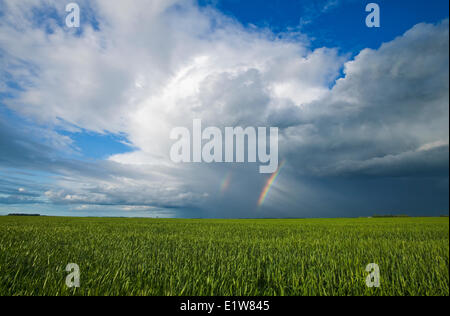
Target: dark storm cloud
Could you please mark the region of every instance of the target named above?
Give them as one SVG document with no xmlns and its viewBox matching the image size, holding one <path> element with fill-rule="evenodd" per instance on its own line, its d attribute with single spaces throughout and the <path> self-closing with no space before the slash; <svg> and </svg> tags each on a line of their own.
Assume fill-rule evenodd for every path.
<svg viewBox="0 0 450 316">
<path fill-rule="evenodd" d="M 353 174 L 351 175 L 412 176 L 448 176 L 448 88 L 449 82 L 448 65 L 448 20 L 436 26 L 424 24 L 418 25 L 404 35 L 389 43 L 384 44 L 379 50 L 364 50 L 354 60 L 347 63 L 345 69 L 345 77 L 339 80 L 328 96 L 307 106 L 298 116 L 302 124 L 285 129 L 285 149 L 296 163 L 297 168 L 305 172 L 323 176 Z"/>
</svg>

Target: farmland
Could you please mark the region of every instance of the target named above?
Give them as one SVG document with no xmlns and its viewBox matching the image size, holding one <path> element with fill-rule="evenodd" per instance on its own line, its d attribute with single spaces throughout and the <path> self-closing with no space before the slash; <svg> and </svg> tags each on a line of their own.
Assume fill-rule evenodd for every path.
<svg viewBox="0 0 450 316">
<path fill-rule="evenodd" d="M 449 295 L 449 218 L 298 219 L 286 220 L 207 220 L 31 217 L 0 217 L 0 295 L 221 295 L 264 296 L 283 295 Z M 76 263 L 80 268 L 80 288 L 67 288 L 65 281 L 68 274 L 65 269 L 68 263 Z M 370 262 L 380 266 L 380 287 L 366 287 L 366 267 Z"/>
</svg>

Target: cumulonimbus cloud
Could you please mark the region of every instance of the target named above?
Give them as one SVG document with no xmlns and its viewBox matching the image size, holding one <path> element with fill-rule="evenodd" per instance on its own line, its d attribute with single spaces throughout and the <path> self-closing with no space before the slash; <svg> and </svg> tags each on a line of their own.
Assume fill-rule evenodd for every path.
<svg viewBox="0 0 450 316">
<path fill-rule="evenodd" d="M 39 2 L 4 0 L 1 8 L 0 35 L 1 93 L 8 96 L 1 100 L 9 109 L 51 129 L 85 130 L 103 133 L 124 133 L 136 151 L 112 156 L 106 161 L 96 162 L 90 174 L 88 164 L 65 160 L 52 166 L 46 162 L 50 171 L 62 175 L 42 195 L 53 203 L 138 205 L 165 207 L 197 207 L 224 214 L 231 208 L 238 214 L 278 214 L 281 204 L 286 215 L 298 214 L 295 190 L 302 190 L 305 194 L 297 194 L 298 199 L 321 194 L 320 186 L 305 188 L 305 178 L 354 177 L 363 176 L 448 177 L 448 19 L 436 25 L 420 24 L 376 50 L 366 49 L 351 60 L 334 48 L 310 49 L 306 40 L 286 36 L 279 38 L 267 30 L 246 28 L 211 8 L 200 8 L 190 1 L 138 1 L 132 7 L 118 1 L 80 1 L 80 7 L 85 8 L 83 28 L 77 33 L 63 26 L 64 6 L 57 1 L 48 0 Z M 266 179 L 254 173 L 254 166 L 230 167 L 219 165 L 175 165 L 170 160 L 170 129 L 180 126 L 189 127 L 197 117 L 210 126 L 280 126 L 280 153 L 286 160 L 286 172 L 264 213 L 258 213 L 255 202 Z M 219 188 L 224 178 L 236 169 L 232 190 L 228 192 L 231 198 L 224 200 Z M 56 12 L 43 22 L 36 18 L 36 8 Z M 440 143 L 439 150 L 426 145 Z M 287 195 L 293 201 L 280 204 Z M 340 68 L 344 68 L 344 76 L 340 76 Z M 317 204 L 310 209 L 325 207 Z"/>
</svg>

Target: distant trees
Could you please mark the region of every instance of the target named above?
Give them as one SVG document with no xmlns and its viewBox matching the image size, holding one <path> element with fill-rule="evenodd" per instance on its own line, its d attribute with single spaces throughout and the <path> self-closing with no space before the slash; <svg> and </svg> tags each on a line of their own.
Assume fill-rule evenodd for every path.
<svg viewBox="0 0 450 316">
<path fill-rule="evenodd" d="M 396 217 L 402 218 L 406 218 L 411 216 L 408 215 L 401 215 L 403 214 L 397 215 L 391 215 L 387 214 L 389 215 L 373 215 L 373 218 L 398 218 Z"/>
</svg>

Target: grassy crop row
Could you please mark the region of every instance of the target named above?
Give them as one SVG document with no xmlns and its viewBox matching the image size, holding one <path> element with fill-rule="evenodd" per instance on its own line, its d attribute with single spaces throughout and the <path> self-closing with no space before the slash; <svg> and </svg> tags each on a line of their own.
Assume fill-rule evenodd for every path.
<svg viewBox="0 0 450 316">
<path fill-rule="evenodd" d="M 0 217 L 0 295 L 241 295 L 245 296 L 262 295 L 449 295 L 449 218 L 402 218 L 299 220 L 183 220 L 23 217 Z M 69 289 L 64 282 L 69 273 L 64 270 L 69 262 L 78 264 L 81 272 L 80 287 Z M 366 267 L 370 262 L 380 266 L 381 285 L 378 289 L 366 287 Z"/>
</svg>

